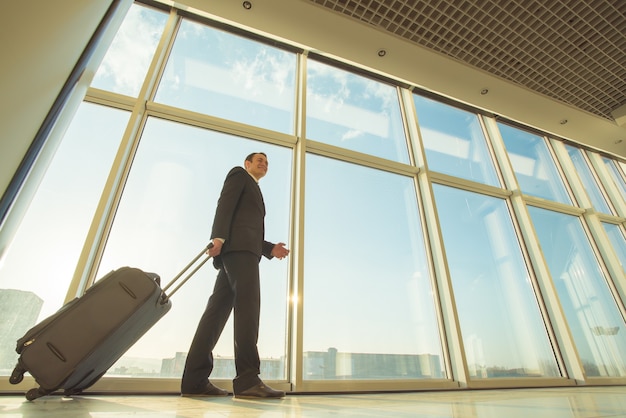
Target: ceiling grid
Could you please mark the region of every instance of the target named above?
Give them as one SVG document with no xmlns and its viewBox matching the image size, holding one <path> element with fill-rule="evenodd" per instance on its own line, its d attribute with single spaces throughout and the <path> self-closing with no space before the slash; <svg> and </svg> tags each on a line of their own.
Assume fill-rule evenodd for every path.
<svg viewBox="0 0 626 418">
<path fill-rule="evenodd" d="M 308 0 L 318 5 L 377 27 L 402 38 L 443 54 L 532 90 L 606 119 L 613 120 L 612 111 L 626 104 L 626 0 L 434 0 L 430 1 L 408 0 Z"/>
</svg>

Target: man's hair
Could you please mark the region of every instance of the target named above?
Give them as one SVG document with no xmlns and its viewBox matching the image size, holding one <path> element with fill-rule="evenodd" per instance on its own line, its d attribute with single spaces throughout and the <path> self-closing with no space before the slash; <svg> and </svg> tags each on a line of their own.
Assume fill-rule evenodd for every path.
<svg viewBox="0 0 626 418">
<path fill-rule="evenodd" d="M 253 160 L 254 155 L 259 154 L 260 154 L 266 157 L 267 159 L 267 155 L 263 152 L 254 152 L 250 154 L 245 158 L 245 162 L 246 161 L 252 162 Z"/>
</svg>

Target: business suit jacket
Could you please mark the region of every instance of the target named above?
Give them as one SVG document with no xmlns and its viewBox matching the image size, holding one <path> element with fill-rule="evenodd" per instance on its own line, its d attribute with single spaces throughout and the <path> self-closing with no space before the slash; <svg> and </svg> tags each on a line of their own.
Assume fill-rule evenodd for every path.
<svg viewBox="0 0 626 418">
<path fill-rule="evenodd" d="M 211 239 L 220 238 L 225 240 L 220 254 L 224 254 L 234 251 L 248 251 L 253 253 L 259 258 L 263 255 L 270 259 L 272 258 L 271 252 L 275 244 L 264 240 L 264 226 L 265 208 L 263 198 L 258 184 L 252 176 L 242 167 L 234 167 L 227 175 L 219 198 L 212 228 Z M 217 256 L 213 262 L 217 268 L 221 268 L 221 257 Z"/>
</svg>

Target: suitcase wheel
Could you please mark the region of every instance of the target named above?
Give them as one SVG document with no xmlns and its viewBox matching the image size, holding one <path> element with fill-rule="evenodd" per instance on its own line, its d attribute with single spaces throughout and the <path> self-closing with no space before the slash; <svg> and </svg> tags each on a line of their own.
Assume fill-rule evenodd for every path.
<svg viewBox="0 0 626 418">
<path fill-rule="evenodd" d="M 27 371 L 18 365 L 14 369 L 9 379 L 10 383 L 13 384 L 18 384 L 23 381 L 24 373 Z"/>
<path fill-rule="evenodd" d="M 46 391 L 40 388 L 33 388 L 26 392 L 25 396 L 28 401 L 32 401 L 36 399 L 47 395 L 52 392 Z"/>
</svg>

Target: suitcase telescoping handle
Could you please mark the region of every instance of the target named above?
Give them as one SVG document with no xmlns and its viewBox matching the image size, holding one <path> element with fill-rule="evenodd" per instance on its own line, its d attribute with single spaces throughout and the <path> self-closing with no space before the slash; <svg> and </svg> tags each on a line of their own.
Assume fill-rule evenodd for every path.
<svg viewBox="0 0 626 418">
<path fill-rule="evenodd" d="M 189 271 L 189 270 L 209 249 L 213 247 L 213 242 L 210 242 L 202 251 L 173 278 L 163 289 L 163 297 L 162 295 L 163 302 L 167 302 L 168 299 L 175 293 L 212 257 L 208 255 L 187 274 L 169 294 L 169 296 L 165 293 L 169 288 L 179 281 L 182 276 Z"/>
</svg>

